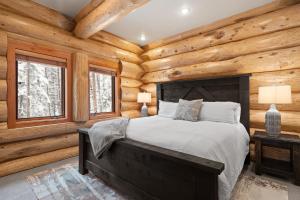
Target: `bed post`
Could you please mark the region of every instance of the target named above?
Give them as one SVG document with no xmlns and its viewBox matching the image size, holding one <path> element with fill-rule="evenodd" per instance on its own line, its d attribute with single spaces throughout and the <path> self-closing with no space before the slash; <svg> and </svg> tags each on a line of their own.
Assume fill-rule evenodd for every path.
<svg viewBox="0 0 300 200">
<path fill-rule="evenodd" d="M 85 143 L 86 138 L 85 134 L 81 133 L 79 129 L 78 131 L 79 135 L 79 173 L 83 175 L 87 173 L 88 171 L 85 166 L 86 155 L 87 151 L 85 150 L 87 150 L 86 141 Z"/>
<path fill-rule="evenodd" d="M 160 83 L 157 83 L 156 86 L 156 90 L 157 104 L 157 114 L 159 110 L 159 100 L 163 100 L 162 97 L 162 87 Z"/>
<path fill-rule="evenodd" d="M 245 127 L 250 137 L 250 115 L 249 111 L 250 107 L 249 98 L 249 84 L 250 80 L 249 79 L 251 75 L 252 74 L 246 74 L 248 75 L 241 76 L 239 79 L 239 87 L 240 103 L 242 108 L 243 108 L 241 112 L 241 121 L 242 123 Z M 250 145 L 249 148 L 249 152 L 245 160 L 245 164 L 248 165 L 250 164 Z"/>
</svg>

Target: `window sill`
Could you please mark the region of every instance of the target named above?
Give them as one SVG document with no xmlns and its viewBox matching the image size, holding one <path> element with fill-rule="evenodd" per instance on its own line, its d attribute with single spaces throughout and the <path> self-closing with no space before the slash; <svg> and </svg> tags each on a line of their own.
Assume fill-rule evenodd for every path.
<svg viewBox="0 0 300 200">
<path fill-rule="evenodd" d="M 19 120 L 14 123 L 11 127 L 8 128 L 23 128 L 28 127 L 39 126 L 53 124 L 57 124 L 64 123 L 72 121 L 71 120 L 67 118 L 55 118 L 51 119 L 47 118 L 46 119 L 32 120 Z"/>
<path fill-rule="evenodd" d="M 90 120 L 104 119 L 108 119 L 113 118 L 120 117 L 120 115 L 116 113 L 104 113 L 106 114 L 102 114 L 90 115 Z"/>
</svg>

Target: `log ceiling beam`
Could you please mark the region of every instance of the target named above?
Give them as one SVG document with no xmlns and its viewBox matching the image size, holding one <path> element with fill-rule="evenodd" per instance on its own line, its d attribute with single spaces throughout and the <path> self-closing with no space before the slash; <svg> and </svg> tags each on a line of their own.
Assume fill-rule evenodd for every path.
<svg viewBox="0 0 300 200">
<path fill-rule="evenodd" d="M 32 18 L 39 21 L 61 28 L 68 31 L 72 31 L 74 27 L 74 22 L 65 16 L 58 12 L 52 9 L 37 3 L 31 0 L 0 0 L 0 8 L 28 17 Z"/>
<path fill-rule="evenodd" d="M 74 19 L 77 23 L 78 22 L 89 14 L 101 4 L 106 0 L 92 0 L 87 4 L 85 5 L 75 17 Z"/>
<path fill-rule="evenodd" d="M 91 37 L 92 40 L 94 40 L 108 44 L 119 48 L 124 50 L 132 52 L 139 55 L 143 53 L 143 49 L 139 46 L 138 45 L 128 41 L 113 34 L 105 31 L 100 31 Z"/>
<path fill-rule="evenodd" d="M 78 22 L 74 30 L 74 33 L 77 37 L 85 39 L 88 38 L 96 33 L 100 31 L 108 25 L 126 15 L 150 1 L 148 0 L 108 0 L 110 1 L 105 1 L 102 3 L 92 11 L 86 16 Z"/>
</svg>

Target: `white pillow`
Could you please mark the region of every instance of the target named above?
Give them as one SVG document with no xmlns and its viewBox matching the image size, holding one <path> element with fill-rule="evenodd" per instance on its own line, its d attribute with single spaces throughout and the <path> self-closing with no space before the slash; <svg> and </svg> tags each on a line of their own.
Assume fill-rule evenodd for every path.
<svg viewBox="0 0 300 200">
<path fill-rule="evenodd" d="M 231 102 L 203 102 L 199 117 L 200 121 L 210 121 L 228 123 L 234 124 L 240 122 L 241 108 L 239 103 Z"/>
<path fill-rule="evenodd" d="M 159 108 L 158 115 L 164 117 L 173 118 L 175 115 L 178 104 L 179 103 L 168 102 L 160 100 L 159 101 Z"/>
</svg>

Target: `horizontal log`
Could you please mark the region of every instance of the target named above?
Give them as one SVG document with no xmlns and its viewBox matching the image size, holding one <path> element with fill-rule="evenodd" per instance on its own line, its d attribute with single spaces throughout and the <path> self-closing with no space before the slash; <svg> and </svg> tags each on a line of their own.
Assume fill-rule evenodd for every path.
<svg viewBox="0 0 300 200">
<path fill-rule="evenodd" d="M 61 135 L 68 133 L 72 133 L 76 132 L 78 128 L 82 128 L 84 127 L 88 128 L 92 126 L 95 122 L 101 121 L 106 119 L 98 119 L 96 120 L 90 120 L 84 123 L 77 123 L 73 122 L 54 124 L 38 126 L 29 127 L 12 129 L 0 129 L 0 144 L 2 144 L 21 141 L 34 139 L 46 137 L 50 137 L 54 136 Z"/>
<path fill-rule="evenodd" d="M 292 93 L 292 103 L 290 104 L 277 104 L 276 106 L 279 111 L 293 111 L 300 112 L 300 93 Z M 258 101 L 258 94 L 254 94 L 250 95 L 250 109 L 257 110 L 263 110 L 267 111 L 270 107 L 270 105 L 268 104 L 259 104 Z"/>
<path fill-rule="evenodd" d="M 3 31 L 0 31 L 0 56 L 6 56 L 7 52 L 7 33 Z"/>
<path fill-rule="evenodd" d="M 100 31 L 91 37 L 92 40 L 94 40 L 109 44 L 110 45 L 117 47 L 121 49 L 135 53 L 139 55 L 143 52 L 143 49 L 139 46 L 126 40 L 119 37 L 108 32 L 104 31 Z"/>
<path fill-rule="evenodd" d="M 6 80 L 0 80 L 0 101 L 6 101 L 7 99 L 7 84 Z"/>
<path fill-rule="evenodd" d="M 48 137 L 44 138 L 25 141 L 14 143 L 4 144 L 0 145 L 0 162 L 4 162 L 6 161 L 24 157 L 31 156 L 44 153 L 49 152 L 60 149 L 76 146 L 78 145 L 78 133 L 71 133 L 73 134 L 60 135 L 62 136 Z"/>
<path fill-rule="evenodd" d="M 36 46 L 45 46 L 45 47 L 67 52 L 72 53 L 81 53 L 86 54 L 88 55 L 90 60 L 95 60 L 105 67 L 113 68 L 114 69 L 118 69 L 119 67 L 119 59 L 106 57 L 102 55 L 91 52 L 89 52 L 83 49 L 81 50 L 68 46 L 64 46 L 40 39 L 35 38 L 18 34 L 10 32 L 7 32 L 8 38 L 8 40 L 17 40 L 26 42 Z"/>
<path fill-rule="evenodd" d="M 143 68 L 136 64 L 128 62 L 122 61 L 120 63 L 121 77 L 125 77 L 139 80 L 142 76 L 144 73 L 144 72 Z"/>
<path fill-rule="evenodd" d="M 135 88 L 121 87 L 121 100 L 124 101 L 133 102 L 137 102 L 137 96 L 140 91 L 139 88 Z"/>
<path fill-rule="evenodd" d="M 101 55 L 108 58 L 115 58 L 135 63 L 141 63 L 142 61 L 140 57 L 135 54 L 106 44 L 90 40 L 82 40 L 75 37 L 69 32 L 56 27 L 25 17 L 21 16 L 2 10 L 0 10 L 0 28 L 6 31 L 39 39 L 43 40 L 57 44 L 89 52 L 97 55 Z M 55 36 L 55 40 L 53 40 L 53 36 Z"/>
<path fill-rule="evenodd" d="M 168 44 L 173 43 L 195 36 L 201 35 L 205 33 L 210 32 L 214 30 L 246 20 L 251 19 L 251 18 L 265 14 L 294 4 L 299 3 L 299 0 L 275 0 L 272 2 L 264 5 L 247 11 L 245 12 L 234 15 L 217 21 L 210 24 L 193 29 L 176 35 L 172 36 L 156 41 L 150 43 L 143 47 L 146 50 L 148 50 L 167 45 Z"/>
<path fill-rule="evenodd" d="M 140 111 L 138 110 L 131 110 L 129 111 L 122 111 L 121 114 L 122 117 L 135 118 L 139 118 L 140 116 Z"/>
<path fill-rule="evenodd" d="M 262 86 L 283 85 L 291 85 L 292 92 L 295 93 L 299 93 L 300 91 L 300 67 L 299 69 L 295 69 L 278 71 L 270 72 L 254 73 L 250 78 L 250 93 L 253 94 L 257 94 L 258 92 L 258 88 Z"/>
<path fill-rule="evenodd" d="M 141 86 L 141 90 L 146 92 L 151 93 L 151 97 L 156 97 L 156 85 L 155 83 L 151 83 L 149 84 L 143 84 L 145 85 Z"/>
<path fill-rule="evenodd" d="M 136 102 L 129 102 L 121 101 L 121 111 L 137 110 L 139 110 L 141 106 L 142 105 Z"/>
<path fill-rule="evenodd" d="M 6 80 L 7 78 L 7 61 L 6 57 L 0 56 L 0 80 Z"/>
<path fill-rule="evenodd" d="M 300 112 L 282 111 L 281 114 L 281 126 L 283 131 L 296 132 L 300 133 Z M 250 110 L 250 126 L 253 128 L 262 128 L 263 130 L 265 123 L 265 115 L 266 111 L 264 110 Z"/>
<path fill-rule="evenodd" d="M 139 88 L 141 86 L 142 86 L 143 83 L 141 81 L 134 79 L 127 78 L 125 77 L 121 77 L 121 85 L 122 87 L 126 87 Z"/>
<path fill-rule="evenodd" d="M 0 130 L 4 130 L 8 129 L 7 124 L 7 122 L 1 122 L 0 125 Z"/>
<path fill-rule="evenodd" d="M 197 64 L 205 62 L 211 62 L 231 59 L 239 56 L 256 53 L 284 48 L 292 47 L 296 46 L 300 46 L 300 28 L 295 28 L 268 34 L 247 39 L 207 48 L 197 51 L 190 52 L 177 55 L 161 59 L 144 62 L 142 65 L 146 72 L 156 71 L 193 64 Z M 300 24 L 300 16 L 299 18 L 299 26 Z M 300 10 L 300 3 L 299 8 Z"/>
<path fill-rule="evenodd" d="M 152 106 L 156 106 L 157 104 L 157 99 L 158 98 L 155 97 L 151 98 L 151 102 L 146 105 Z"/>
<path fill-rule="evenodd" d="M 79 152 L 77 147 L 68 147 L 70 148 L 62 149 L 50 152 L 32 156 L 18 159 L 16 160 L 5 162 L 0 164 L 0 177 L 19 172 L 37 167 L 51 163 L 61 160 L 77 156 Z"/>
<path fill-rule="evenodd" d="M 83 18 L 77 22 L 76 26 L 73 32 L 76 36 L 81 38 L 86 39 L 98 32 L 102 30 L 109 25 L 124 16 L 125 16 L 136 9 L 142 6 L 150 0 L 111 0 L 109 1 L 105 1 L 99 5 L 87 15 Z"/>
<path fill-rule="evenodd" d="M 84 18 L 85 17 L 92 11 L 96 8 L 102 3 L 105 1 L 103 0 L 91 0 L 90 2 L 85 5 L 75 17 L 75 21 L 77 22 Z"/>
<path fill-rule="evenodd" d="M 243 56 L 235 58 L 230 60 L 197 64 L 183 67 L 179 67 L 161 71 L 146 73 L 141 80 L 145 83 L 158 82 L 163 82 L 182 79 L 191 79 L 205 77 L 205 78 L 219 76 L 229 76 L 242 74 L 262 72 L 271 71 L 277 71 L 281 70 L 299 68 L 300 64 L 300 47 L 293 47 L 295 48 L 282 49 L 261 53 Z"/>
<path fill-rule="evenodd" d="M 51 136 L 62 135 L 62 134 L 76 132 L 78 128 L 82 127 L 84 125 L 78 123 L 68 122 L 70 123 L 53 124 L 49 125 L 37 126 L 23 128 L 0 130 L 0 144 L 2 144 L 12 142 L 34 139 Z"/>
<path fill-rule="evenodd" d="M 5 0 L 1 0 L 0 3 L 2 5 L 17 13 L 34 19 L 54 26 L 61 28 L 65 30 L 70 31 L 72 30 L 74 26 L 74 22 L 57 11 L 37 3 L 31 0 L 11 0 L 7 1 Z"/>
<path fill-rule="evenodd" d="M 6 122 L 7 120 L 7 101 L 0 101 L 0 122 Z"/>
<path fill-rule="evenodd" d="M 148 109 L 148 113 L 150 116 L 157 115 L 157 107 L 155 106 L 149 106 Z"/>
</svg>

